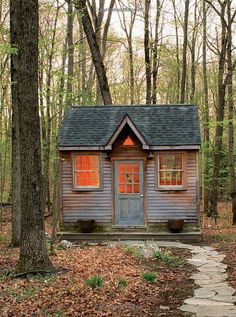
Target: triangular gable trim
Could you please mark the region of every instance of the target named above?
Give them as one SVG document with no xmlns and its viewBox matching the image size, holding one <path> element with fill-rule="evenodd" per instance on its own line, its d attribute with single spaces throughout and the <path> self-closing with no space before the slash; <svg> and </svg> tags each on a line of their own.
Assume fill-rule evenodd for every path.
<svg viewBox="0 0 236 317">
<path fill-rule="evenodd" d="M 148 143 L 141 133 L 132 121 L 128 115 L 125 115 L 125 116 L 113 134 L 109 141 L 105 147 L 106 150 L 111 150 L 114 142 L 117 138 L 121 131 L 122 131 L 126 124 L 128 124 L 131 129 L 139 140 L 142 145 L 142 148 L 145 149 L 149 149 L 149 145 Z"/>
</svg>

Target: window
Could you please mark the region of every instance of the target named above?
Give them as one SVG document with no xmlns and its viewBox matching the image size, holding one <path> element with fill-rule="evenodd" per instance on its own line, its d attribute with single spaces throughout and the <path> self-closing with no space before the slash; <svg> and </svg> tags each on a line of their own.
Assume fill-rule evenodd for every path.
<svg viewBox="0 0 236 317">
<path fill-rule="evenodd" d="M 119 193 L 139 193 L 140 191 L 140 177 L 139 173 L 140 173 L 139 163 L 133 162 L 135 163 L 132 162 L 128 163 L 119 163 L 118 166 L 118 174 L 119 184 L 118 182 L 119 188 Z"/>
<path fill-rule="evenodd" d="M 183 189 L 184 187 L 184 176 L 183 178 L 184 170 L 184 157 L 183 153 L 164 153 L 158 155 L 158 161 L 157 159 L 158 167 L 157 175 L 158 181 L 158 188 L 177 189 Z"/>
<path fill-rule="evenodd" d="M 123 144 L 123 146 L 135 146 L 135 145 L 131 137 L 129 135 L 125 140 Z"/>
<path fill-rule="evenodd" d="M 100 156 L 98 155 L 75 155 L 74 158 L 74 187 L 77 189 L 99 189 L 101 184 L 100 175 Z"/>
</svg>

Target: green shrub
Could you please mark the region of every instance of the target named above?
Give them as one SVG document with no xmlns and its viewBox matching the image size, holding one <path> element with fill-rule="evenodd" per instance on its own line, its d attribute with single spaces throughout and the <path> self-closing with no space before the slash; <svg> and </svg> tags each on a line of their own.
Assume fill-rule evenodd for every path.
<svg viewBox="0 0 236 317">
<path fill-rule="evenodd" d="M 85 283 L 87 284 L 85 285 L 92 287 L 90 288 L 95 288 L 102 287 L 103 285 L 103 278 L 98 275 L 94 275 L 96 276 L 92 276 L 89 280 L 88 278 Z"/>
<path fill-rule="evenodd" d="M 126 282 L 128 281 L 123 278 L 119 278 L 117 281 L 117 285 L 120 287 L 126 287 L 128 283 Z"/>
<path fill-rule="evenodd" d="M 167 264 L 174 266 L 182 266 L 184 263 L 179 257 L 175 256 L 172 255 L 170 251 L 167 251 L 163 252 L 159 250 L 155 252 L 154 252 L 153 256 L 159 259 Z"/>
<path fill-rule="evenodd" d="M 143 275 L 143 279 L 149 282 L 154 282 L 157 276 L 155 272 L 144 272 Z"/>
</svg>

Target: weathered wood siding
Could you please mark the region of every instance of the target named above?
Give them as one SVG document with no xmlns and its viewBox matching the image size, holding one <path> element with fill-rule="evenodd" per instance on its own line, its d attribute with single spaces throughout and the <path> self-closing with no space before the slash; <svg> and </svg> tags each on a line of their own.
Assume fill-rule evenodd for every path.
<svg viewBox="0 0 236 317">
<path fill-rule="evenodd" d="M 198 171 L 196 155 L 198 153 L 194 151 L 190 151 L 186 153 L 187 157 L 187 191 L 161 191 L 155 190 L 155 160 L 147 160 L 147 219 L 148 223 L 161 222 L 165 221 L 169 219 L 178 218 L 183 218 L 187 220 L 193 221 L 197 220 L 197 195 L 198 191 L 197 176 Z"/>
<path fill-rule="evenodd" d="M 71 156 L 69 153 L 63 155 L 62 172 L 62 198 L 63 220 L 65 222 L 75 222 L 79 219 L 94 219 L 98 222 L 111 223 L 112 219 L 112 207 L 111 184 L 111 162 L 102 156 L 102 190 L 96 191 L 73 191 L 72 182 L 72 169 Z"/>
</svg>

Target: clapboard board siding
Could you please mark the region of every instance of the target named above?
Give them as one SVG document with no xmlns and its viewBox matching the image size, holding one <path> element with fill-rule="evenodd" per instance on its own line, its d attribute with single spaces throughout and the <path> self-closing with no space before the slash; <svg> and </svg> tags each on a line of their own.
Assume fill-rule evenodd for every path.
<svg viewBox="0 0 236 317">
<path fill-rule="evenodd" d="M 70 155 L 66 155 L 63 160 L 62 167 L 62 197 L 63 219 L 66 222 L 74 222 L 80 219 L 94 219 L 99 222 L 111 223 L 112 219 L 112 207 L 111 184 L 111 165 L 110 161 L 102 157 L 102 191 L 73 191 L 72 184 L 72 170 L 71 157 Z"/>
<path fill-rule="evenodd" d="M 147 219 L 148 223 L 159 222 L 165 221 L 169 219 L 178 218 L 183 218 L 187 220 L 197 220 L 197 169 L 196 152 L 187 152 L 187 190 L 185 191 L 164 192 L 155 190 L 155 160 L 148 160 L 147 163 Z"/>
</svg>

